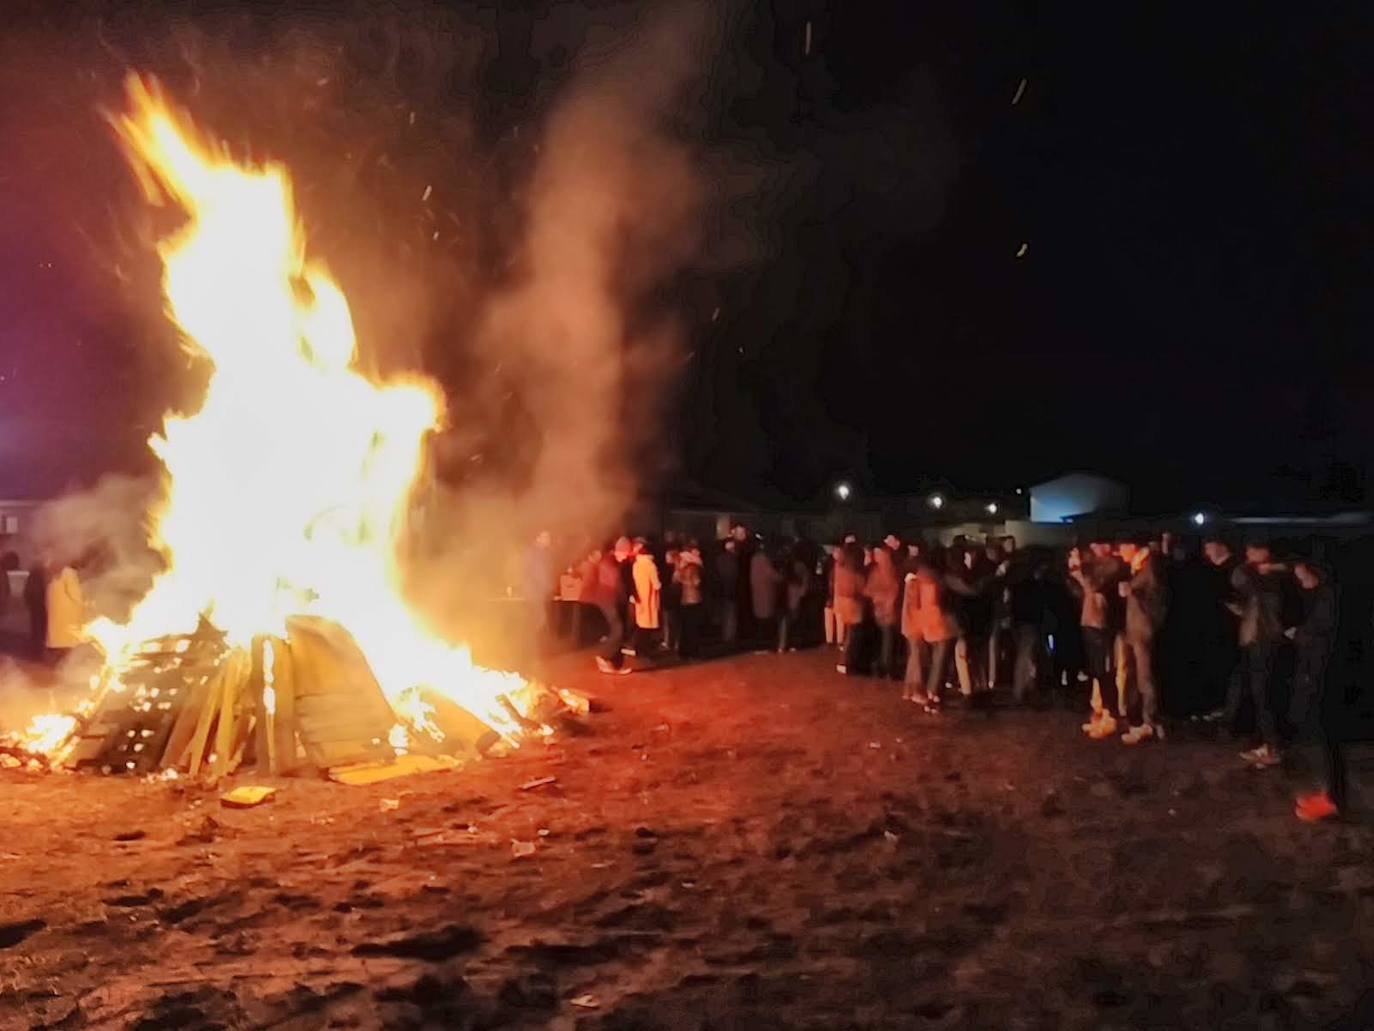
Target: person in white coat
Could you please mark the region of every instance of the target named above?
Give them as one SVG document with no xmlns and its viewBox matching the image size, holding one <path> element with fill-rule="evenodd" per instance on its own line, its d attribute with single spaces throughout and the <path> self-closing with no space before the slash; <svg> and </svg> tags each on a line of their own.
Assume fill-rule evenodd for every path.
<svg viewBox="0 0 1374 1031">
<path fill-rule="evenodd" d="M 46 591 L 47 632 L 46 645 L 50 657 L 59 658 L 84 642 L 83 631 L 87 621 L 84 596 L 77 571 L 72 564 L 64 564 L 60 570 L 48 580 Z"/>
</svg>

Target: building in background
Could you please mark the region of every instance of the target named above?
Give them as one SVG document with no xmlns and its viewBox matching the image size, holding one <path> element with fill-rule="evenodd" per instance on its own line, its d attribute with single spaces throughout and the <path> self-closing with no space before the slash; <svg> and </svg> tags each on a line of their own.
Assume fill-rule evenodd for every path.
<svg viewBox="0 0 1374 1031">
<path fill-rule="evenodd" d="M 1034 523 L 1065 523 L 1088 516 L 1126 515 L 1129 510 L 1130 492 L 1126 485 L 1114 480 L 1090 473 L 1068 473 L 1030 488 L 1030 520 Z"/>
</svg>

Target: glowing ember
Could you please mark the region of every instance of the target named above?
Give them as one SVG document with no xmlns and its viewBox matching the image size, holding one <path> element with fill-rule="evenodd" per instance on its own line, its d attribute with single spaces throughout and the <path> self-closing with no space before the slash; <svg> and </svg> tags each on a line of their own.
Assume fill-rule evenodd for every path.
<svg viewBox="0 0 1374 1031">
<path fill-rule="evenodd" d="M 222 632 L 229 647 L 249 648 L 260 635 L 285 636 L 288 616 L 317 616 L 341 625 L 353 636 L 401 722 L 435 737 L 434 710 L 420 692 L 442 695 L 505 735 L 521 728 L 502 696 L 519 703 L 526 681 L 514 674 L 483 669 L 467 651 L 436 636 L 404 600 L 396 554 L 427 435 L 439 422 L 443 402 L 435 384 L 418 376 L 376 383 L 354 367 L 355 339 L 349 307 L 343 293 L 320 265 L 308 261 L 286 170 L 278 164 L 243 165 L 203 138 L 185 115 L 169 106 L 154 83 L 133 76 L 128 83 L 129 110 L 112 121 L 150 202 L 175 204 L 187 220 L 159 244 L 168 314 L 183 333 L 183 347 L 212 366 L 202 405 L 193 415 L 166 415 L 162 431 L 148 441 L 165 470 L 163 498 L 152 516 L 152 542 L 165 556 L 166 568 L 124 624 L 98 619 L 87 630 L 107 656 L 107 685 L 116 691 L 133 658 L 158 637 L 192 634 L 202 618 Z M 75 724 L 44 716 L 43 752 L 55 749 Z M 271 641 L 264 644 L 265 712 L 276 711 Z"/>
</svg>

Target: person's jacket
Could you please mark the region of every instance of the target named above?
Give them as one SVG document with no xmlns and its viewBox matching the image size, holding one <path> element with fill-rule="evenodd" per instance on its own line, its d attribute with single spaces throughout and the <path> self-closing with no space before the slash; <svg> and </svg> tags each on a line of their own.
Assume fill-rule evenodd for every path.
<svg viewBox="0 0 1374 1031">
<path fill-rule="evenodd" d="M 739 574 L 739 560 L 737 554 L 728 550 L 722 549 L 713 557 L 712 566 L 714 574 L 713 583 L 716 597 L 734 602 L 737 597 Z"/>
<path fill-rule="evenodd" d="M 1294 637 L 1294 643 L 1303 652 L 1311 656 L 1329 654 L 1336 634 L 1337 618 L 1336 594 L 1334 588 L 1325 583 L 1321 583 L 1310 591 L 1304 590 L 1305 614 L 1301 623 L 1297 626 Z"/>
<path fill-rule="evenodd" d="M 879 627 L 895 627 L 899 620 L 898 605 L 901 588 L 891 551 L 883 546 L 874 550 L 874 561 L 868 577 L 865 592 L 873 606 L 874 619 Z"/>
<path fill-rule="evenodd" d="M 960 635 L 961 630 L 953 604 L 953 597 L 944 578 L 927 566 L 923 565 L 907 577 L 902 612 L 901 628 L 903 636 L 912 641 L 923 641 L 934 644 L 955 639 Z"/>
<path fill-rule="evenodd" d="M 693 557 L 684 555 L 679 558 L 678 565 L 674 572 L 674 580 L 680 589 L 680 601 L 682 606 L 687 607 L 701 604 L 703 597 L 703 570 L 701 562 Z"/>
<path fill-rule="evenodd" d="M 73 648 L 83 642 L 82 631 L 86 622 L 85 603 L 80 581 L 75 570 L 68 565 L 62 569 L 57 576 L 48 583 L 46 592 L 47 630 L 47 648 Z"/>
<path fill-rule="evenodd" d="M 1117 585 L 1122 578 L 1124 566 L 1119 559 L 1112 557 L 1101 559 L 1094 557 L 1085 562 L 1081 568 L 1070 573 L 1076 591 L 1081 596 L 1080 625 L 1086 628 L 1109 630 L 1117 629 L 1112 618 L 1115 606 L 1112 600 L 1119 598 Z"/>
<path fill-rule="evenodd" d="M 864 573 L 856 568 L 847 560 L 835 564 L 833 575 L 834 593 L 834 606 L 837 616 L 842 623 L 849 626 L 855 626 L 863 622 L 863 604 L 865 581 Z"/>
<path fill-rule="evenodd" d="M 808 564 L 799 558 L 789 559 L 785 590 L 787 610 L 795 614 L 800 608 L 803 601 L 810 592 L 813 584 L 813 574 Z"/>
<path fill-rule="evenodd" d="M 1145 557 L 1136 562 L 1130 577 L 1125 609 L 1125 631 L 1127 639 L 1134 642 L 1148 642 L 1154 639 L 1163 623 L 1167 612 L 1167 594 L 1153 555 L 1145 553 Z"/>
<path fill-rule="evenodd" d="M 761 549 L 755 551 L 750 560 L 749 582 L 753 614 L 756 619 L 765 620 L 774 618 L 777 614 L 779 598 L 779 592 L 783 579 L 768 555 Z"/>
<path fill-rule="evenodd" d="M 1232 575 L 1232 584 L 1240 610 L 1239 642 L 1243 647 L 1260 643 L 1276 643 L 1282 640 L 1285 627 L 1282 616 L 1284 602 L 1282 573 L 1274 569 L 1262 570 L 1248 562 L 1237 566 Z"/>
<path fill-rule="evenodd" d="M 642 552 L 633 559 L 632 572 L 635 590 L 635 599 L 634 612 L 636 625 L 642 629 L 656 629 L 660 627 L 662 585 L 657 564 L 653 556 L 646 552 Z"/>
</svg>

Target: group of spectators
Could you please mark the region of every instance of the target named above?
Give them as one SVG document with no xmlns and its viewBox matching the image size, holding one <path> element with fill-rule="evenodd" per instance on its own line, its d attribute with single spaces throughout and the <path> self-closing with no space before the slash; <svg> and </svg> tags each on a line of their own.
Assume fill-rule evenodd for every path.
<svg viewBox="0 0 1374 1031">
<path fill-rule="evenodd" d="M 1324 701 L 1337 624 L 1337 601 L 1331 572 L 1309 556 L 1280 561 L 1266 542 L 1250 541 L 1239 555 L 1219 534 L 1193 550 L 1168 533 L 1154 539 L 1092 540 L 1065 553 L 1042 548 L 1018 549 L 1011 538 L 938 546 L 892 534 L 868 547 L 852 536 L 826 549 L 798 540 L 767 542 L 738 525 L 705 553 L 697 541 L 667 536 L 660 542 L 622 537 L 570 568 L 560 595 L 579 612 L 595 609 L 604 623 L 595 658 L 600 672 L 624 676 L 636 664 L 737 648 L 784 651 L 827 644 L 838 648 L 837 672 L 901 681 L 903 698 L 933 715 L 955 700 L 967 706 L 985 706 L 1002 686 L 1018 704 L 1087 703 L 1086 736 L 1136 746 L 1164 739 L 1165 716 L 1211 723 L 1236 740 L 1253 735 L 1241 758 L 1259 770 L 1281 765 L 1286 745 L 1309 745 L 1324 758 L 1326 790 L 1303 800 L 1298 814 L 1308 820 L 1334 815 L 1345 802 L 1344 766 Z M 529 574 L 547 584 L 547 538 Z"/>
</svg>

